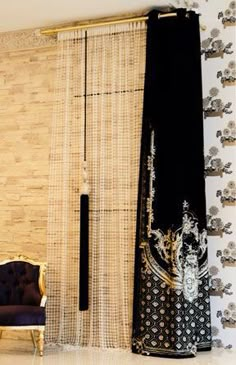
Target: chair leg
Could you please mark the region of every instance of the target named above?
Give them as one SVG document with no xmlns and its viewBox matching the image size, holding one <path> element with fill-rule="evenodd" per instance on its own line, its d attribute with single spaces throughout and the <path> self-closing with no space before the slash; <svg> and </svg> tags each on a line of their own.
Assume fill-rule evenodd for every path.
<svg viewBox="0 0 236 365">
<path fill-rule="evenodd" d="M 35 349 L 37 347 L 35 339 L 34 332 L 33 330 L 29 331 L 31 332 L 31 338 Z"/>
<path fill-rule="evenodd" d="M 44 330 L 39 330 L 39 341 L 38 339 L 39 350 L 40 356 L 43 356 L 44 338 Z"/>
</svg>

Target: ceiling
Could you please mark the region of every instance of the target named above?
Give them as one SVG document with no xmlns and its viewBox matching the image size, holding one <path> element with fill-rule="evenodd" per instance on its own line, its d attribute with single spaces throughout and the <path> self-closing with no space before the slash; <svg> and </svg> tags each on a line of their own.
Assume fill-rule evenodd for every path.
<svg viewBox="0 0 236 365">
<path fill-rule="evenodd" d="M 0 32 L 4 32 L 22 29 L 46 27 L 63 23 L 83 20 L 87 20 L 95 18 L 114 16 L 130 13 L 143 13 L 154 7 L 162 7 L 177 2 L 174 0 L 104 0 L 49 0 L 0 0 Z"/>
</svg>

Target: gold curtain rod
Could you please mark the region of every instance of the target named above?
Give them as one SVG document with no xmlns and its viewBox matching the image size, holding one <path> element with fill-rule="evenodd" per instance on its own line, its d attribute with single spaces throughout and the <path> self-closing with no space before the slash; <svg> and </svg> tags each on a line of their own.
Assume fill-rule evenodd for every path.
<svg viewBox="0 0 236 365">
<path fill-rule="evenodd" d="M 43 29 L 39 32 L 43 35 L 51 35 L 66 31 L 70 31 L 82 29 L 87 29 L 91 28 L 104 26 L 118 24 L 132 23 L 137 22 L 146 21 L 148 20 L 148 16 L 137 16 L 135 17 L 126 18 L 118 19 L 107 19 L 91 21 L 86 23 L 82 22 L 77 24 L 77 25 L 66 26 L 62 26 L 57 28 L 53 28 Z M 177 12 L 170 12 L 168 13 L 158 14 L 158 18 L 172 17 L 177 16 Z M 200 25 L 201 30 L 205 31 L 206 30 L 206 26 L 201 24 Z"/>
<path fill-rule="evenodd" d="M 148 20 L 148 16 L 136 16 L 138 17 L 124 18 L 123 19 L 105 20 L 107 19 L 92 21 L 88 23 L 79 23 L 76 25 L 67 26 L 55 28 L 53 28 L 43 29 L 39 32 L 44 35 L 50 35 L 60 33 L 58 32 L 71 31 L 81 29 L 89 29 L 89 28 L 105 26 L 109 25 L 120 24 L 138 22 L 144 21 Z M 177 16 L 177 12 L 170 12 L 172 13 L 160 14 L 159 13 L 159 18 L 170 17 Z"/>
</svg>

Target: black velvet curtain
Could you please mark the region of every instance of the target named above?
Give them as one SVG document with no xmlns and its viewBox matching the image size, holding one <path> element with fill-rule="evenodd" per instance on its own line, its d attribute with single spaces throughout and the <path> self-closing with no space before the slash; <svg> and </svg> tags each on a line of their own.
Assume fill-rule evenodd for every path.
<svg viewBox="0 0 236 365">
<path fill-rule="evenodd" d="M 146 65 L 139 187 L 136 244 L 132 350 L 139 354 L 179 357 L 195 356 L 198 350 L 209 350 L 211 345 L 210 309 L 208 287 L 206 220 L 203 139 L 202 96 L 199 21 L 199 17 L 193 12 L 178 8 L 176 17 L 158 17 L 159 12 L 154 10 L 149 13 L 147 36 Z"/>
</svg>

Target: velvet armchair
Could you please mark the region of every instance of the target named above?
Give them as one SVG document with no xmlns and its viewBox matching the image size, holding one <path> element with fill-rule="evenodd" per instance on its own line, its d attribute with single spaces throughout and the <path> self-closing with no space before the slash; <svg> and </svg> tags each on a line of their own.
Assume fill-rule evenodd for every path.
<svg viewBox="0 0 236 365">
<path fill-rule="evenodd" d="M 20 255 L 0 262 L 0 339 L 4 330 L 29 330 L 35 348 L 38 347 L 40 356 L 43 356 L 45 322 L 46 318 L 45 313 L 46 296 L 45 281 L 46 263 L 41 262 L 37 262 L 27 257 Z M 35 332 L 38 332 L 38 340 L 35 339 Z"/>
</svg>

